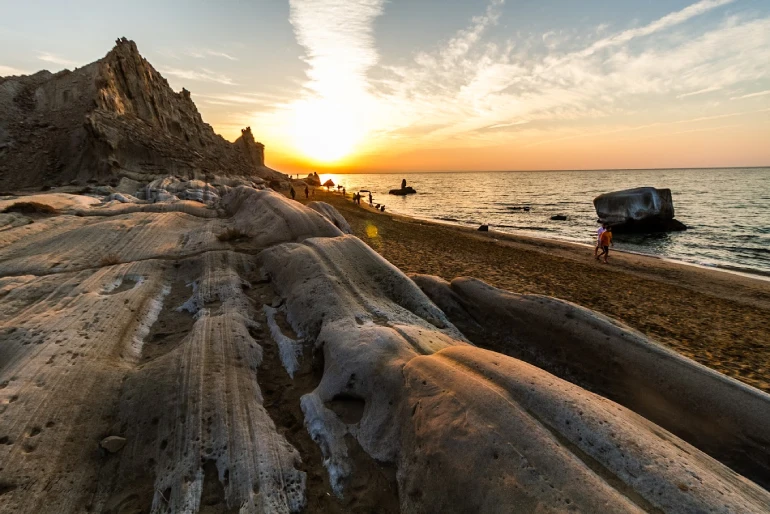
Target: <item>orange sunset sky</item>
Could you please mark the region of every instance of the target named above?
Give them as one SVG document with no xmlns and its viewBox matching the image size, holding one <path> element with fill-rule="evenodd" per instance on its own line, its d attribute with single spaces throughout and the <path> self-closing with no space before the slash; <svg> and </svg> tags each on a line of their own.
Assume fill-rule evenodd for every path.
<svg viewBox="0 0 770 514">
<path fill-rule="evenodd" d="M 135 39 L 140 50 L 177 90 L 187 87 L 206 121 L 225 137 L 233 141 L 247 124 L 267 148 L 267 164 L 286 173 L 448 170 L 506 170 L 770 166 L 770 2 L 755 0 L 652 0 L 648 2 L 465 0 L 300 0 L 218 4 L 193 0 L 182 11 L 170 3 L 139 0 L 130 12 L 87 0 L 79 2 L 89 17 L 62 28 L 57 21 L 68 6 L 46 6 L 47 17 L 38 16 L 39 2 L 8 3 L 0 27 L 0 75 L 70 68 L 101 58 L 117 35 Z M 151 29 L 145 20 L 154 19 L 163 32 Z"/>
</svg>

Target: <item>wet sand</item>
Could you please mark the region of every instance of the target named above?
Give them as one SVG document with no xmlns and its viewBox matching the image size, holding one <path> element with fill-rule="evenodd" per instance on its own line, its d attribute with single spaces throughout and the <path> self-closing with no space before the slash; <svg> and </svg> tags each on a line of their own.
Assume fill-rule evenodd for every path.
<svg viewBox="0 0 770 514">
<path fill-rule="evenodd" d="M 649 337 L 705 365 L 770 393 L 770 281 L 667 261 L 659 258 L 611 251 L 609 265 L 604 265 L 593 260 L 593 247 L 494 232 L 483 233 L 470 229 L 409 218 L 354 205 L 349 194 L 345 199 L 339 194 L 327 193 L 319 189 L 310 200 L 325 201 L 335 206 L 349 222 L 355 234 L 388 260 L 407 274 L 422 273 L 436 275 L 448 280 L 461 276 L 476 277 L 494 286 L 514 292 L 550 295 L 593 309 L 633 327 Z"/>
</svg>

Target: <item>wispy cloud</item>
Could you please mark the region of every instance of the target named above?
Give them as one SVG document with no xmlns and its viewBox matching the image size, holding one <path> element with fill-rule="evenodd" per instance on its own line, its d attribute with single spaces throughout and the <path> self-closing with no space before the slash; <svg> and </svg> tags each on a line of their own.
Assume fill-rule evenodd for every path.
<svg viewBox="0 0 770 514">
<path fill-rule="evenodd" d="M 731 100 L 735 100 L 751 98 L 763 96 L 768 95 L 770 95 L 770 90 L 766 90 L 753 93 L 752 93 L 739 96 L 735 96 L 730 98 Z"/>
<path fill-rule="evenodd" d="M 718 86 L 712 86 L 694 91 L 677 95 L 678 99 L 699 95 L 721 90 L 722 88 Z"/>
<path fill-rule="evenodd" d="M 66 67 L 75 67 L 78 63 L 74 61 L 61 57 L 51 53 L 45 52 L 41 52 L 38 56 L 39 60 L 50 63 Z"/>
<path fill-rule="evenodd" d="M 176 68 L 162 68 L 160 73 L 183 79 L 205 82 L 217 83 L 225 85 L 237 85 L 229 76 L 207 69 L 203 68 L 199 70 L 182 69 Z"/>
<path fill-rule="evenodd" d="M 208 57 L 218 57 L 226 59 L 232 61 L 237 61 L 239 59 L 225 52 L 208 49 L 203 50 L 190 50 L 186 52 L 187 55 L 196 58 L 202 59 Z"/>
<path fill-rule="evenodd" d="M 8 66 L 0 65 L 0 76 L 4 76 L 25 75 L 30 72 L 16 68 Z"/>
<path fill-rule="evenodd" d="M 656 98 L 673 94 L 680 98 L 692 97 L 770 78 L 770 69 L 760 64 L 770 62 L 770 18 L 749 18 L 729 17 L 694 30 L 687 28 L 687 22 L 727 4 L 734 0 L 703 0 L 639 27 L 612 34 L 604 32 L 599 39 L 581 46 L 576 38 L 567 52 L 548 46 L 544 56 L 526 50 L 530 42 L 518 40 L 495 42 L 484 37 L 485 30 L 498 21 L 500 1 L 491 1 L 483 15 L 473 18 L 467 28 L 430 53 L 418 53 L 412 66 L 385 68 L 390 74 L 372 84 L 378 90 L 377 101 L 388 105 L 389 116 L 381 131 L 383 136 L 407 126 L 425 126 L 421 141 L 411 136 L 405 144 L 447 141 L 462 134 L 470 145 L 474 136 L 489 142 L 489 133 L 482 136 L 479 130 L 492 128 L 502 141 L 508 127 L 520 136 L 542 135 L 543 123 L 549 121 L 565 126 L 580 121 L 587 123 L 592 119 L 633 115 Z M 518 126 L 520 121 L 530 122 L 526 131 Z M 665 112 L 660 105 L 656 112 Z"/>
<path fill-rule="evenodd" d="M 237 94 L 209 94 L 193 93 L 194 100 L 214 105 L 245 106 L 260 106 L 264 108 L 274 107 L 287 100 L 290 97 L 287 95 L 243 93 Z"/>
</svg>

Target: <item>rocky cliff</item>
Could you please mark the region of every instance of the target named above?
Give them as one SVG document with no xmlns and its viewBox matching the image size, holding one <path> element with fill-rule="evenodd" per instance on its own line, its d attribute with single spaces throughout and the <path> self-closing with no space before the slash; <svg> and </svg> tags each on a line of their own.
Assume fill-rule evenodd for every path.
<svg viewBox="0 0 770 514">
<path fill-rule="evenodd" d="M 166 80 L 139 53 L 135 42 L 122 38 L 104 58 L 74 71 L 65 70 L 55 74 L 44 71 L 28 76 L 0 78 L 0 186 L 4 189 L 63 185 L 74 181 L 78 183 L 95 182 L 116 184 L 122 178 L 146 182 L 169 174 L 189 179 L 219 176 L 274 180 L 286 177 L 264 166 L 264 145 L 255 141 L 250 128 L 245 128 L 237 141 L 230 143 L 213 131 L 212 127 L 203 121 L 187 90 L 175 93 Z"/>
</svg>

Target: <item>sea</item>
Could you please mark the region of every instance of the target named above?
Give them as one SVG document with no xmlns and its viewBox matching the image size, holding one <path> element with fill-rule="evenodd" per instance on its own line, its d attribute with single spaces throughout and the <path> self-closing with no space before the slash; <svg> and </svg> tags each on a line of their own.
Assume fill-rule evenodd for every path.
<svg viewBox="0 0 770 514">
<path fill-rule="evenodd" d="M 372 191 L 374 202 L 386 205 L 386 211 L 422 219 L 470 227 L 488 224 L 491 230 L 593 245 L 596 237 L 597 217 L 592 200 L 602 193 L 644 186 L 672 189 L 675 218 L 687 225 L 688 230 L 681 232 L 627 235 L 614 234 L 615 249 L 657 256 L 699 265 L 770 277 L 770 168 L 721 168 L 717 169 L 667 169 L 645 170 L 460 172 L 410 172 L 370 174 L 321 174 L 322 183 L 330 178 L 351 193 L 364 189 Z M 401 197 L 389 195 L 387 191 L 400 187 L 402 179 L 417 190 L 418 194 Z M 550 220 L 552 215 L 566 215 L 567 221 Z"/>
</svg>

